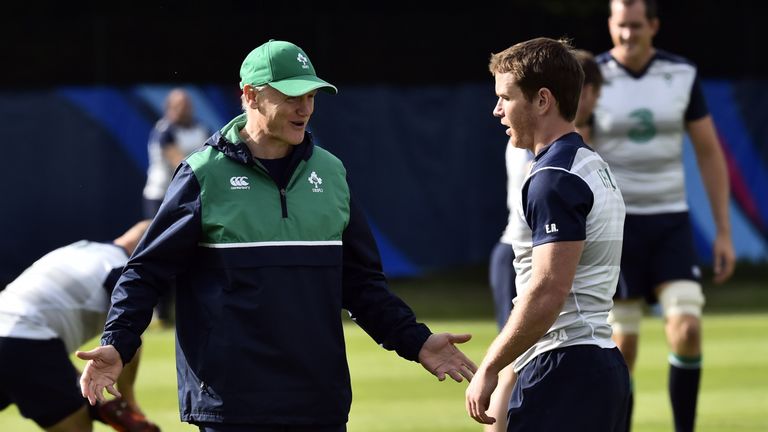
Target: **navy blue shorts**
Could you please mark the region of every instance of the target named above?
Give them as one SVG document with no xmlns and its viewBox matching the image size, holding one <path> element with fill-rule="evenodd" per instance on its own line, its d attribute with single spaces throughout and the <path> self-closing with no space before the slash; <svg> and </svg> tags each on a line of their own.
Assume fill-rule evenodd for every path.
<svg viewBox="0 0 768 432">
<path fill-rule="evenodd" d="M 23 417 L 31 419 L 42 428 L 51 427 L 75 412 L 86 404 L 79 387 L 79 374 L 70 360 L 64 344 L 60 339 L 34 340 L 0 337 L 0 410 L 11 404 L 16 404 Z"/>
<path fill-rule="evenodd" d="M 629 404 L 629 372 L 618 348 L 605 349 L 592 345 L 579 345 L 557 349 L 540 354 L 530 361 L 520 372 L 513 389 L 509 407 L 507 432 L 558 431 L 581 432 L 620 432 L 626 427 L 626 417 Z"/>
<path fill-rule="evenodd" d="M 697 264 L 697 256 L 693 246 L 692 231 L 688 212 L 653 215 L 627 215 L 625 219 L 623 245 L 621 263 L 621 273 L 615 299 L 645 299 L 649 304 L 657 303 L 655 288 L 662 283 L 674 280 L 700 280 L 700 271 Z"/>
<path fill-rule="evenodd" d="M 266 426 L 252 425 L 224 424 L 204 423 L 198 425 L 200 432 L 346 432 L 346 424 L 336 425 L 264 425 Z"/>
<path fill-rule="evenodd" d="M 508 244 L 499 242 L 494 248 L 491 255 L 489 273 L 490 284 L 494 303 L 494 308 L 497 324 L 500 330 L 504 326 L 508 319 L 512 309 L 512 300 L 516 296 L 515 273 L 513 265 L 514 259 L 514 252 L 512 246 Z"/>
</svg>

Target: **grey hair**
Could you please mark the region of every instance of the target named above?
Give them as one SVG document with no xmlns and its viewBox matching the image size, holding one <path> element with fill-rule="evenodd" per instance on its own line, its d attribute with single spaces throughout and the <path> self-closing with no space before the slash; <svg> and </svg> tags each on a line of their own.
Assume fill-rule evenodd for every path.
<svg viewBox="0 0 768 432">
<path fill-rule="evenodd" d="M 247 108 L 245 96 L 244 92 L 243 94 L 242 92 L 240 96 L 241 102 L 241 109 L 245 112 Z M 252 86 L 252 88 L 258 92 L 261 92 L 266 86 L 267 85 L 262 85 L 260 86 Z"/>
</svg>

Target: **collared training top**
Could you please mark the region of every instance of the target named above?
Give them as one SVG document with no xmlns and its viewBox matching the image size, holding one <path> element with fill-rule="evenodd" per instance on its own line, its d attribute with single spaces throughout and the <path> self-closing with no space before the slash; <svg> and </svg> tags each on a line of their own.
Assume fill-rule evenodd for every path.
<svg viewBox="0 0 768 432">
<path fill-rule="evenodd" d="M 597 58 L 604 79 L 599 100 L 595 108 L 594 147 L 611 167 L 624 197 L 628 214 L 655 214 L 687 211 L 683 159 L 683 141 L 686 123 L 709 115 L 698 78 L 695 65 L 681 57 L 658 50 L 645 69 L 636 74 L 628 70 L 607 52 Z"/>
<path fill-rule="evenodd" d="M 517 236 L 513 242 L 518 299 L 530 289 L 533 248 L 542 244 L 565 241 L 584 241 L 584 247 L 569 294 L 557 319 L 545 335 L 515 361 L 514 367 L 517 372 L 538 354 L 558 348 L 576 345 L 594 345 L 605 348 L 615 347 L 611 339 L 611 328 L 607 321 L 618 279 L 622 244 L 625 209 L 621 193 L 606 162 L 585 143 L 579 134 L 573 132 L 559 138 L 536 155 L 530 173 L 524 182 L 517 216 L 528 229 Z"/>
<path fill-rule="evenodd" d="M 39 259 L 0 292 L 0 336 L 38 340 L 61 338 L 68 352 L 72 353 L 84 343 L 102 331 L 109 305 L 109 296 L 116 280 L 111 274 L 122 269 L 128 259 L 125 249 L 110 243 L 101 243 L 82 240 L 50 252 Z"/>
</svg>

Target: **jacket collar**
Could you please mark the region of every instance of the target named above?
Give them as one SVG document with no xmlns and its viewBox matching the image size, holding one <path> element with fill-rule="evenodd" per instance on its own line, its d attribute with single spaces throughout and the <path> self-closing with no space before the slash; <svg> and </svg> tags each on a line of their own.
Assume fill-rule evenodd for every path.
<svg viewBox="0 0 768 432">
<path fill-rule="evenodd" d="M 229 158 L 245 165 L 252 165 L 254 160 L 252 154 L 244 141 L 240 138 L 239 131 L 245 126 L 246 120 L 246 114 L 241 114 L 233 119 L 226 125 L 207 140 L 204 144 L 210 146 L 219 151 Z M 292 153 L 290 166 L 295 164 L 300 160 L 307 160 L 312 156 L 314 145 L 312 135 L 309 131 L 305 131 L 305 135 L 303 141 L 299 144 L 295 146 Z"/>
</svg>

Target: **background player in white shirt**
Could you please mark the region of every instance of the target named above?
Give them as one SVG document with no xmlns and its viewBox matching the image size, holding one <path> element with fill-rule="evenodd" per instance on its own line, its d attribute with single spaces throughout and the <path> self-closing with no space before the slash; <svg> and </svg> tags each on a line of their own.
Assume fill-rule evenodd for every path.
<svg viewBox="0 0 768 432">
<path fill-rule="evenodd" d="M 606 322 L 618 278 L 624 215 L 623 200 L 606 163 L 575 133 L 574 120 L 585 75 L 567 43 L 545 38 L 539 38 L 517 44 L 491 57 L 489 68 L 495 78 L 498 101 L 493 113 L 505 126 L 514 146 L 530 150 L 535 156 L 531 171 L 523 184 L 520 206 L 516 214 L 529 229 L 520 231 L 514 239 L 517 296 L 509 320 L 492 344 L 466 391 L 466 408 L 471 417 L 485 425 L 497 420 L 487 414 L 491 394 L 497 384 L 499 371 L 513 362 L 517 376 L 508 413 L 508 431 L 560 430 L 579 431 L 614 431 L 624 425 L 629 394 L 629 375 L 621 354 L 611 339 L 611 326 Z"/>
<path fill-rule="evenodd" d="M 148 142 L 148 163 L 147 178 L 143 193 L 143 209 L 145 218 L 153 218 L 159 209 L 177 166 L 189 155 L 197 149 L 201 148 L 210 135 L 210 131 L 195 118 L 194 109 L 191 98 L 187 91 L 182 88 L 173 88 L 166 97 L 163 117 L 159 119 L 151 130 Z M 155 309 L 156 321 L 160 327 L 172 327 L 173 322 L 172 305 L 176 287 L 172 287 L 167 293 L 160 298 Z"/>
<path fill-rule="evenodd" d="M 78 384 L 78 372 L 68 356 L 87 341 L 101 333 L 110 304 L 110 296 L 122 269 L 149 224 L 146 220 L 135 225 L 120 237 L 109 243 L 102 243 L 83 240 L 57 249 L 40 258 L 0 292 L 0 410 L 14 402 L 22 415 L 34 421 L 43 429 L 58 432 L 75 431 L 80 432 L 92 430 L 92 416 L 111 425 L 117 430 L 146 431 L 160 431 L 157 427 L 145 418 L 137 405 L 133 389 L 139 359 L 125 366 L 131 372 L 123 375 L 118 385 L 122 397 L 106 403 L 89 412 L 89 405 L 81 393 Z"/>
<path fill-rule="evenodd" d="M 183 88 L 175 88 L 168 93 L 165 102 L 165 110 L 162 118 L 157 121 L 150 133 L 148 144 L 148 163 L 147 179 L 143 192 L 144 217 L 151 218 L 155 215 L 163 199 L 172 178 L 174 171 L 181 161 L 194 151 L 201 148 L 210 135 L 209 130 L 195 119 L 193 105 L 189 94 Z"/>
<path fill-rule="evenodd" d="M 627 212 L 622 260 L 622 274 L 611 319 L 615 340 L 632 371 L 637 353 L 639 326 L 644 300 L 661 304 L 666 321 L 665 327 L 670 353 L 669 389 L 676 431 L 693 431 L 701 367 L 701 314 L 704 301 L 693 243 L 686 199 L 683 163 L 683 141 L 685 132 L 689 134 L 709 198 L 717 232 L 713 248 L 714 281 L 720 284 L 730 277 L 734 268 L 735 256 L 732 244 L 728 211 L 729 185 L 725 160 L 699 84 L 696 66 L 685 59 L 654 48 L 652 41 L 659 27 L 656 4 L 653 0 L 611 0 L 608 24 L 614 47 L 597 58 L 606 81 L 595 112 L 594 146 L 611 167 L 624 196 Z"/>
</svg>

